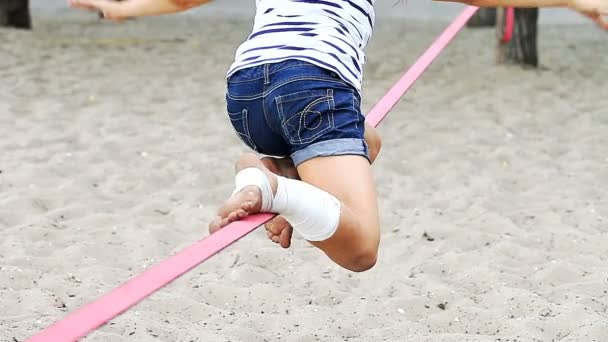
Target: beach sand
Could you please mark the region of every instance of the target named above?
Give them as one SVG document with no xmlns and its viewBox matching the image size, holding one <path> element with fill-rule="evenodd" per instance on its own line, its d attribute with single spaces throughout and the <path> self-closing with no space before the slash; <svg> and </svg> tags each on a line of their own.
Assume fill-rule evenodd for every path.
<svg viewBox="0 0 608 342">
<path fill-rule="evenodd" d="M 409 341 L 608 341 L 608 74 L 607 35 L 586 22 L 541 26 L 540 41 L 541 70 L 494 65 L 493 30 L 464 30 L 380 126 L 384 147 L 375 167 L 382 221 L 382 240 L 378 265 L 366 273 L 350 273 L 338 267 L 296 235 L 291 249 L 284 250 L 269 242 L 260 228 L 81 341 Z M 224 110 L 224 75 L 238 43 L 247 35 L 251 18 L 208 14 L 139 19 L 119 25 L 97 21 L 94 15 L 75 11 L 35 9 L 34 32 L 0 29 L 0 330 L 0 341 L 21 341 L 171 255 L 208 235 L 207 224 L 232 188 L 233 163 L 244 148 L 233 133 Z M 385 17 L 379 19 L 366 68 L 363 107 L 368 110 L 444 28 L 446 23 Z"/>
</svg>

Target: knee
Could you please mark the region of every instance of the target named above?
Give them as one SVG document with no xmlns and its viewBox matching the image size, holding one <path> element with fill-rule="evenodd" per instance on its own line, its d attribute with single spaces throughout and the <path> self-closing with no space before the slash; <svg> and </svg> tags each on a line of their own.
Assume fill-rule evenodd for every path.
<svg viewBox="0 0 608 342">
<path fill-rule="evenodd" d="M 377 248 L 369 248 L 358 251 L 349 261 L 348 265 L 344 265 L 345 268 L 351 271 L 356 272 L 361 272 L 368 271 L 376 265 L 377 261 L 377 255 L 378 253 Z"/>
</svg>

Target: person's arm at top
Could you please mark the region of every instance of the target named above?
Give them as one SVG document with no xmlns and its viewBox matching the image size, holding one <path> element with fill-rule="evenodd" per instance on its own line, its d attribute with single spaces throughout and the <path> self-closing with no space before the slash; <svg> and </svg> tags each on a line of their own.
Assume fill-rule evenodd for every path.
<svg viewBox="0 0 608 342">
<path fill-rule="evenodd" d="M 104 18 L 112 20 L 120 20 L 131 17 L 152 16 L 174 13 L 188 10 L 212 1 L 213 0 L 127 0 L 123 1 L 105 0 L 69 0 L 69 3 L 72 7 L 86 9 L 103 13 Z"/>
<path fill-rule="evenodd" d="M 524 8 L 547 7 L 570 7 L 570 0 L 433 0 L 439 2 L 456 2 L 463 3 L 474 6 L 483 7 L 517 7 Z"/>
<path fill-rule="evenodd" d="M 602 27 L 608 30 L 608 22 L 601 17 L 604 16 L 608 16 L 608 0 L 433 0 L 439 2 L 457 2 L 480 7 L 506 7 L 529 8 L 560 7 L 567 8 L 578 11 L 592 19 Z"/>
</svg>

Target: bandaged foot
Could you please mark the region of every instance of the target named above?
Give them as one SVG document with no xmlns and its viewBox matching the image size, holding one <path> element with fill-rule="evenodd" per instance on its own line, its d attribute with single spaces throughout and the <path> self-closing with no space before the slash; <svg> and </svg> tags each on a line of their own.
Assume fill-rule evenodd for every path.
<svg viewBox="0 0 608 342">
<path fill-rule="evenodd" d="M 282 216 L 276 216 L 271 220 L 264 225 L 266 230 L 267 236 L 271 241 L 278 244 L 283 248 L 289 248 L 291 245 L 291 240 L 293 232 L 293 228 L 289 222 Z"/>
<path fill-rule="evenodd" d="M 291 245 L 291 240 L 293 232 L 293 228 L 285 218 L 279 215 L 272 219 L 264 225 L 267 235 L 270 240 L 284 248 L 289 248 Z M 270 171 L 277 175 L 292 179 L 300 180 L 300 178 L 297 170 L 292 161 L 289 157 L 278 158 L 274 157 L 262 157 L 261 161 Z"/>
<path fill-rule="evenodd" d="M 242 157 L 238 164 L 240 169 L 235 178 L 235 188 L 230 198 L 222 205 L 218 211 L 218 215 L 209 225 L 209 232 L 213 233 L 232 222 L 242 219 L 250 215 L 261 212 L 269 212 L 277 185 L 277 177 L 265 167 L 265 165 L 254 155 L 249 154 Z"/>
<path fill-rule="evenodd" d="M 334 234 L 338 227 L 340 219 L 341 204 L 339 200 L 332 195 L 310 184 L 276 175 L 269 171 L 262 162 L 254 155 L 246 157 L 239 162 L 241 170 L 237 174 L 235 180 L 235 189 L 232 196 L 220 209 L 217 217 L 210 225 L 210 232 L 212 233 L 232 222 L 259 212 L 268 212 L 277 213 L 284 217 L 299 234 L 308 241 L 322 241 L 328 239 Z"/>
</svg>

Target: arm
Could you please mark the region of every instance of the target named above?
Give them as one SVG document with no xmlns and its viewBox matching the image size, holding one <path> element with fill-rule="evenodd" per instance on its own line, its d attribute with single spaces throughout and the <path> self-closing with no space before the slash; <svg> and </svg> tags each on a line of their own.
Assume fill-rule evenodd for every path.
<svg viewBox="0 0 608 342">
<path fill-rule="evenodd" d="M 463 3 L 474 6 L 483 7 L 509 7 L 530 8 L 553 7 L 570 7 L 570 0 L 434 0 L 437 1 L 456 2 Z"/>
<path fill-rule="evenodd" d="M 608 15 L 608 0 L 433 0 L 437 1 L 458 2 L 480 7 L 504 7 L 533 8 L 556 7 L 565 7 L 580 12 L 594 21 L 602 28 L 608 29 L 608 22 L 602 17 Z"/>
<path fill-rule="evenodd" d="M 104 0 L 69 0 L 71 7 L 87 9 L 102 12 L 105 18 L 115 20 L 120 20 L 128 17 L 151 16 L 174 13 L 188 10 L 194 7 L 202 5 L 213 0 L 128 0 L 124 1 Z"/>
</svg>

